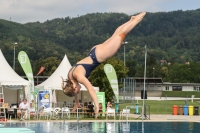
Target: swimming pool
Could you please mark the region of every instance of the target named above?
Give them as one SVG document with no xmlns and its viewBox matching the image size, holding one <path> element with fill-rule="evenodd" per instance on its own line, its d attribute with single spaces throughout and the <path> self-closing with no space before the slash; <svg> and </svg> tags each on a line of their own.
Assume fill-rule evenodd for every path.
<svg viewBox="0 0 200 133">
<path fill-rule="evenodd" d="M 80 123 L 74 122 L 24 122 L 18 122 L 14 123 L 8 123 L 2 124 L 5 126 L 0 128 L 0 132 L 4 130 L 1 128 L 28 128 L 35 132 L 36 133 L 72 133 L 76 132 L 87 133 L 135 133 L 199 133 L 200 131 L 200 123 L 196 122 L 78 122 Z M 20 133 L 24 133 L 26 132 L 22 132 Z"/>
</svg>

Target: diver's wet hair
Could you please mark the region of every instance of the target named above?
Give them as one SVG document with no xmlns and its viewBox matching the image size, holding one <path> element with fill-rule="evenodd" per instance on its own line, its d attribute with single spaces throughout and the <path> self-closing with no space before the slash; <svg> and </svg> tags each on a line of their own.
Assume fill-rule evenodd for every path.
<svg viewBox="0 0 200 133">
<path fill-rule="evenodd" d="M 63 93 L 68 96 L 71 97 L 73 97 L 75 95 L 73 87 L 73 83 L 69 80 L 68 79 L 64 81 L 64 80 L 61 76 L 62 80 L 62 85 Z M 66 85 L 64 85 L 64 82 L 66 82 Z"/>
</svg>

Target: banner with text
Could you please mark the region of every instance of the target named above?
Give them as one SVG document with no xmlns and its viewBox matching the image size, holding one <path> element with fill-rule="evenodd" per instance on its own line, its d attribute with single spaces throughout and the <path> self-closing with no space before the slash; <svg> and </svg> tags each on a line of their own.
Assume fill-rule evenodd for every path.
<svg viewBox="0 0 200 133">
<path fill-rule="evenodd" d="M 118 104 L 119 102 L 119 95 L 118 82 L 116 73 L 114 68 L 111 64 L 107 64 L 104 66 L 104 70 L 109 81 L 115 95 L 117 102 Z"/>
<path fill-rule="evenodd" d="M 31 87 L 29 91 L 30 91 L 29 94 L 28 99 L 29 97 L 29 101 L 30 100 L 34 99 L 35 101 L 35 96 L 32 95 L 34 95 L 33 91 L 34 93 L 34 79 L 32 69 L 28 55 L 27 56 L 26 52 L 22 51 L 20 51 L 18 55 L 18 59 L 26 75 L 26 76 L 28 79 L 30 83 L 30 87 Z"/>
<path fill-rule="evenodd" d="M 98 112 L 102 111 L 103 112 L 102 115 L 103 117 L 105 112 L 106 112 L 106 108 L 105 97 L 105 92 L 96 92 L 96 94 L 98 99 L 99 105 L 101 102 L 102 106 L 102 110 L 101 110 Z"/>
</svg>

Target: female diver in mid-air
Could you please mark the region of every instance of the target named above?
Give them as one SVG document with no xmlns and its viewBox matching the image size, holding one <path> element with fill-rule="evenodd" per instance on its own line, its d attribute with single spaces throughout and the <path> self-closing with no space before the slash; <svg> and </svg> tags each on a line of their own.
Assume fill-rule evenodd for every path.
<svg viewBox="0 0 200 133">
<path fill-rule="evenodd" d="M 65 94 L 70 97 L 75 96 L 75 104 L 73 109 L 72 112 L 76 110 L 79 106 L 81 106 L 78 99 L 78 95 L 77 95 L 80 91 L 81 87 L 79 83 L 83 84 L 87 89 L 90 95 L 94 102 L 95 106 L 95 118 L 97 118 L 97 115 L 99 111 L 99 106 L 96 93 L 95 92 L 92 85 L 89 81 L 88 78 L 90 74 L 96 67 L 109 58 L 115 55 L 115 54 L 121 46 L 123 41 L 126 36 L 143 18 L 146 14 L 146 12 L 142 12 L 136 16 L 132 16 L 130 20 L 117 28 L 112 36 L 104 42 L 93 47 L 87 57 L 81 60 L 70 69 L 68 74 L 68 78 L 66 81 L 62 80 L 62 86 L 64 94 Z M 64 82 L 66 82 L 66 85 L 64 85 Z"/>
</svg>

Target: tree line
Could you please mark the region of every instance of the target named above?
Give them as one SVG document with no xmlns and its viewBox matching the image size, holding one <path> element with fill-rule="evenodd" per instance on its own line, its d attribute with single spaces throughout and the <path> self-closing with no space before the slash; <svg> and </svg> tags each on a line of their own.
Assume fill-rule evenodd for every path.
<svg viewBox="0 0 200 133">
<path fill-rule="evenodd" d="M 200 9 L 196 10 L 163 12 L 152 13 L 148 12 L 143 21 L 137 26 L 134 29 L 125 39 L 128 43 L 125 47 L 122 45 L 115 57 L 114 60 L 118 60 L 123 62 L 124 56 L 124 48 L 125 48 L 126 67 L 127 71 L 124 76 L 139 77 L 143 77 L 144 69 L 144 54 L 145 52 L 144 47 L 146 44 L 148 48 L 147 77 L 162 77 L 164 81 L 175 82 L 199 82 L 199 74 L 198 67 L 200 58 L 199 54 L 200 50 Z M 13 62 L 13 43 L 17 41 L 16 49 L 16 53 L 23 51 L 27 52 L 31 61 L 34 74 L 36 74 L 41 66 L 45 66 L 46 68 L 42 75 L 47 76 L 52 74 L 59 64 L 64 56 L 66 54 L 72 65 L 87 55 L 90 49 L 95 45 L 103 42 L 112 35 L 116 28 L 123 23 L 129 20 L 131 16 L 123 13 L 92 13 L 74 18 L 68 16 L 64 18 L 56 18 L 52 20 L 48 20 L 43 23 L 37 22 L 31 22 L 24 24 L 4 20 L 0 19 L 0 48 L 10 65 L 12 66 Z M 16 57 L 16 72 L 20 75 L 25 75 Z M 165 60 L 166 63 L 161 65 L 160 60 Z M 190 62 L 190 64 L 185 64 L 185 62 Z M 170 65 L 166 64 L 170 62 Z"/>
</svg>

